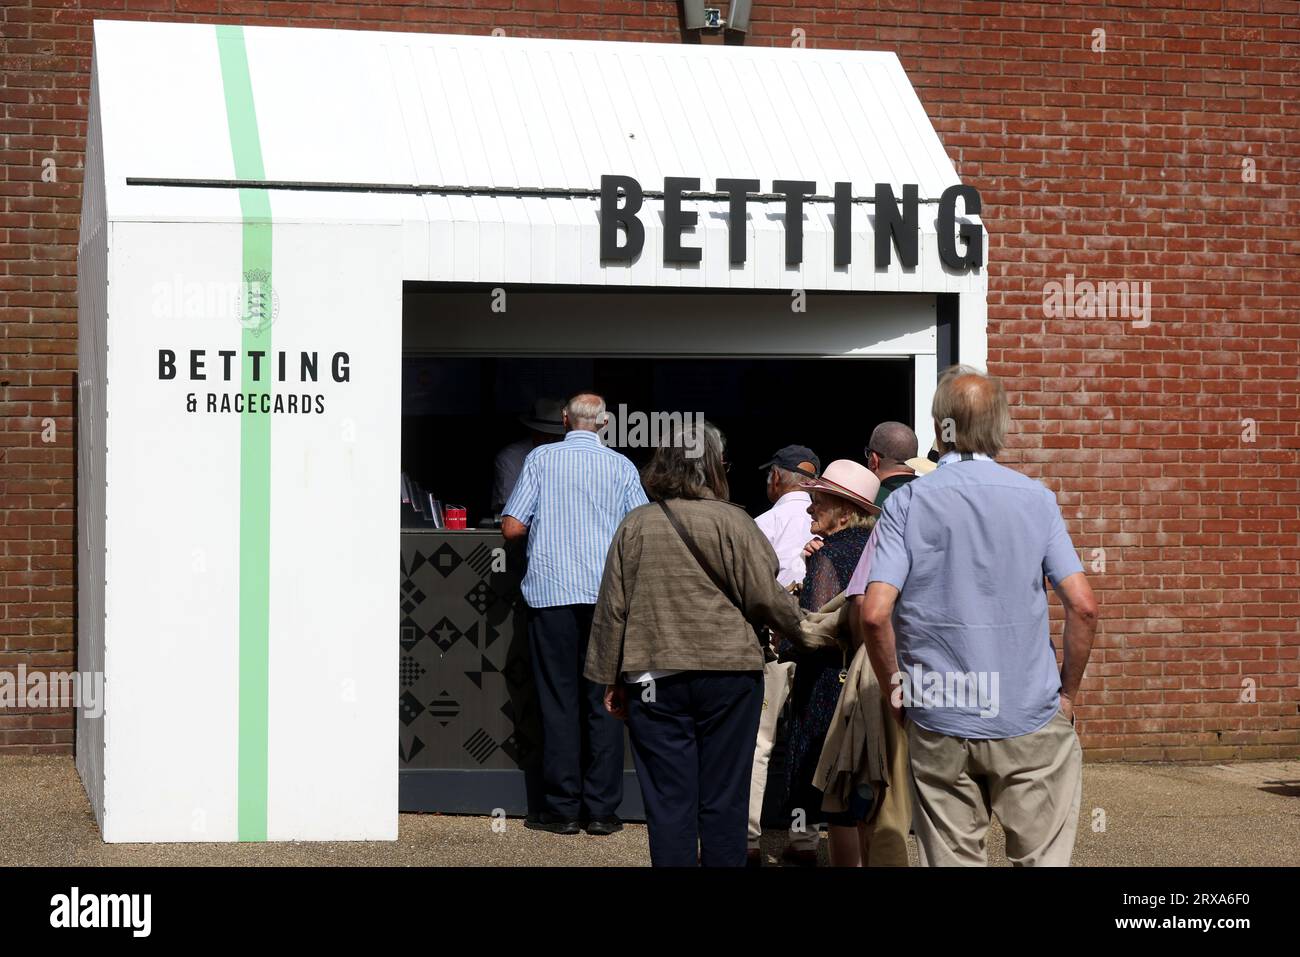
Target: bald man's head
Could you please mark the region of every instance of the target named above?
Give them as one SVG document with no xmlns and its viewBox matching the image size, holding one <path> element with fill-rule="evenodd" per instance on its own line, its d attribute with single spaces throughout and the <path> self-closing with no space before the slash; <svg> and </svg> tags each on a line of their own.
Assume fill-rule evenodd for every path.
<svg viewBox="0 0 1300 957">
<path fill-rule="evenodd" d="M 918 440 L 914 431 L 904 423 L 890 421 L 877 425 L 871 434 L 867 450 L 869 458 L 873 451 L 880 460 L 880 468 L 892 468 L 900 466 L 908 460 L 917 456 L 918 450 Z"/>
<path fill-rule="evenodd" d="M 932 411 L 939 448 L 943 451 L 976 452 L 995 457 L 1001 450 L 1010 427 L 1010 413 L 1005 393 L 999 380 L 968 366 L 958 365 L 946 370 L 940 378 L 932 404 Z"/>
</svg>

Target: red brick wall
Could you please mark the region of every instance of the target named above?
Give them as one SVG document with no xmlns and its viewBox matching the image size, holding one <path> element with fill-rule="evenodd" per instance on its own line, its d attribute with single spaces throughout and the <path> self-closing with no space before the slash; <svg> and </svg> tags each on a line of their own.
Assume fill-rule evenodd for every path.
<svg viewBox="0 0 1300 957">
<path fill-rule="evenodd" d="M 1297 375 L 1298 228 L 1300 5 L 1293 0 L 1125 0 L 1094 4 L 884 0 L 865 2 L 755 0 L 749 44 L 789 45 L 797 28 L 808 46 L 896 50 L 964 179 L 981 189 L 990 236 L 989 363 L 1014 394 L 1017 434 L 1007 459 L 1057 489 L 1074 539 L 1088 561 L 1104 548 L 1105 571 L 1093 575 L 1104 618 L 1081 701 L 1080 730 L 1092 758 L 1214 759 L 1300 755 L 1300 606 L 1295 585 L 1300 564 Z M 0 85 L 0 327 L 0 668 L 73 666 L 75 262 L 92 18 L 146 18 L 457 32 L 681 42 L 676 3 L 629 0 L 468 0 L 462 3 L 321 3 L 244 0 L 8 0 L 3 9 L 3 81 Z M 1122 320 L 1044 318 L 1043 288 L 1071 273 L 1079 280 L 1150 281 L 1154 303 L 1146 329 Z M 70 714 L 0 711 L 0 752 L 70 751 Z M 41 179 L 45 160 L 53 160 L 57 182 Z M 42 419 L 54 420 L 53 441 L 43 441 Z M 1093 51 L 1096 29 L 1105 30 L 1105 52 Z M 1253 681 L 1255 701 L 1241 701 L 1245 680 Z M 1253 182 L 1242 176 L 1245 158 L 1255 165 Z"/>
</svg>

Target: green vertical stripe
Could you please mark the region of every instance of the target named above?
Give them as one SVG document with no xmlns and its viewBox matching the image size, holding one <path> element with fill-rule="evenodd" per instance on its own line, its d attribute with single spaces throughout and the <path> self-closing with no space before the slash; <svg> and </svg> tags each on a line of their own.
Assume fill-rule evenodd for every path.
<svg viewBox="0 0 1300 957">
<path fill-rule="evenodd" d="M 271 433 L 269 415 L 244 410 L 240 423 L 239 589 L 238 840 L 263 842 L 267 837 L 269 657 L 270 497 Z M 237 179 L 260 180 L 265 178 L 243 30 L 238 26 L 216 26 L 227 118 Z M 239 190 L 242 221 L 242 280 L 247 284 L 250 275 L 263 277 L 269 289 L 272 269 L 272 226 L 268 192 L 258 189 Z M 259 404 L 259 395 L 270 392 L 271 366 L 270 321 L 243 324 L 242 390 Z M 260 362 L 260 381 L 254 381 L 252 351 L 265 353 Z M 253 294 L 245 285 L 245 304 Z"/>
</svg>

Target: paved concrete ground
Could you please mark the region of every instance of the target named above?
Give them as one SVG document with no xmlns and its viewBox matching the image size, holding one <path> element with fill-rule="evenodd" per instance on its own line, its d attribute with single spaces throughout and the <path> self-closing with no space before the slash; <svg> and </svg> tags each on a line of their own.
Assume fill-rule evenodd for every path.
<svg viewBox="0 0 1300 957">
<path fill-rule="evenodd" d="M 112 845 L 103 844 L 70 757 L 0 757 L 0 865 L 278 865 L 639 866 L 649 863 L 645 827 L 632 825 L 611 838 L 559 837 L 526 830 L 518 820 L 509 820 L 503 833 L 493 832 L 489 818 L 402 814 L 398 841 L 391 843 L 273 844 L 253 845 L 203 844 Z M 1300 865 L 1300 760 L 1211 766 L 1098 764 L 1085 767 L 1084 805 L 1074 863 L 1089 866 L 1149 866 Z M 769 863 L 776 861 L 785 842 L 781 833 L 768 833 L 764 841 Z M 1005 865 L 997 829 L 990 838 L 991 860 Z M 1104 830 L 1091 826 L 1097 811 L 1104 812 Z"/>
</svg>

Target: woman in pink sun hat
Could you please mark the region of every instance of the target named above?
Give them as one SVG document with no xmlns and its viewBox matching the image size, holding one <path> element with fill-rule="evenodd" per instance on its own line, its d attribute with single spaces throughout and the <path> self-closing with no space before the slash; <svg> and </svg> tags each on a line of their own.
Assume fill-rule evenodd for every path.
<svg viewBox="0 0 1300 957">
<path fill-rule="evenodd" d="M 839 648 L 805 651 L 783 641 L 780 648 L 782 659 L 797 662 L 789 700 L 791 709 L 786 767 L 786 810 L 791 820 L 805 820 L 805 831 L 791 831 L 791 842 L 782 857 L 786 863 L 805 866 L 815 865 L 819 824 L 828 825 L 831 863 L 836 866 L 858 866 L 861 845 L 858 827 L 869 808 L 833 813 L 821 811 L 821 792 L 811 784 L 843 685 L 841 675 L 846 668 L 845 656 Z M 806 574 L 800 593 L 800 607 L 814 612 L 845 589 L 865 548 L 880 509 L 873 503 L 880 489 L 879 479 L 863 465 L 851 460 L 837 460 L 829 464 L 820 477 L 800 483 L 810 493 L 814 532 L 822 538 L 822 547 L 808 557 Z"/>
</svg>

